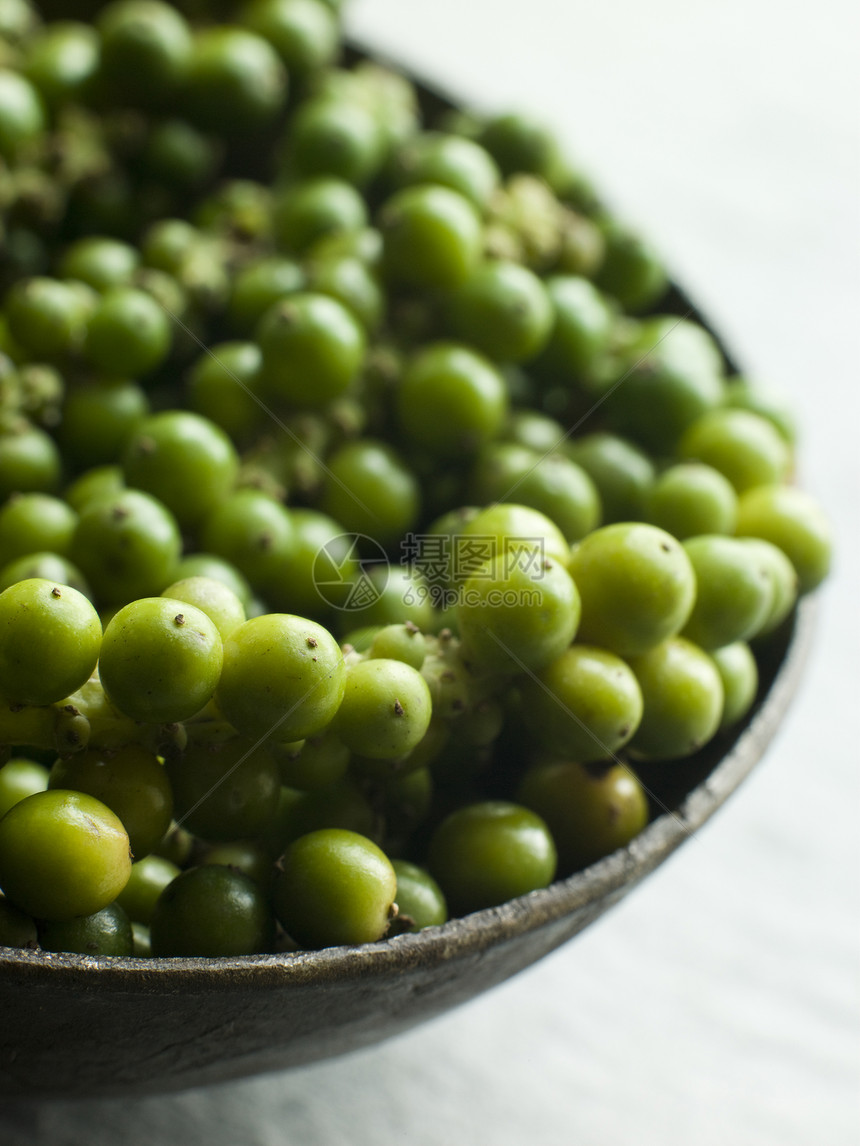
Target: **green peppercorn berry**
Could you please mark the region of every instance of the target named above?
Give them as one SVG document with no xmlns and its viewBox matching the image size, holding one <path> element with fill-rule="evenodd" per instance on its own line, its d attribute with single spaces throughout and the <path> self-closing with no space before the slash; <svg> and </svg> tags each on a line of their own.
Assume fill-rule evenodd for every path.
<svg viewBox="0 0 860 1146">
<path fill-rule="evenodd" d="M 486 208 L 501 179 L 498 167 L 486 149 L 473 140 L 457 135 L 432 131 L 413 135 L 406 139 L 394 158 L 391 175 L 397 185 L 432 184 L 445 186 L 465 196 L 481 211 Z"/>
<path fill-rule="evenodd" d="M 553 322 L 553 312 L 548 293 L 542 281 L 531 271 L 517 263 L 501 260 L 492 260 L 480 267 L 452 295 L 449 302 L 449 321 L 456 334 L 496 361 L 517 362 L 530 360 L 541 350 L 550 334 Z"/>
<path fill-rule="evenodd" d="M 287 92 L 287 74 L 275 50 L 265 39 L 247 30 L 229 26 L 211 26 L 198 29 L 194 37 L 188 71 L 184 107 L 193 123 L 222 135 L 232 137 L 267 126 L 284 106 Z"/>
<path fill-rule="evenodd" d="M 62 464 L 59 451 L 52 437 L 43 430 L 28 423 L 19 423 L 9 432 L 0 434 L 0 501 L 5 501 L 11 494 L 33 492 L 51 493 L 55 491 L 60 482 Z"/>
<path fill-rule="evenodd" d="M 673 454 L 684 431 L 699 418 L 717 408 L 723 400 L 723 364 L 720 352 L 711 335 L 694 320 L 670 316 L 657 316 L 643 321 L 634 337 L 621 355 L 615 371 L 617 384 L 612 389 L 602 407 L 612 430 L 635 440 L 655 455 Z"/>
<path fill-rule="evenodd" d="M 227 587 L 239 600 L 244 608 L 248 607 L 252 594 L 248 582 L 234 566 L 220 558 L 204 552 L 190 553 L 182 558 L 176 567 L 177 581 L 198 577 L 219 581 Z"/>
<path fill-rule="evenodd" d="M 381 783 L 382 813 L 387 824 L 396 826 L 396 831 L 405 838 L 417 828 L 426 822 L 432 808 L 436 783 L 430 767 L 422 766 L 384 777 Z M 433 763 L 438 759 L 443 746 L 434 736 L 436 746 L 431 753 Z M 423 744 L 434 734 L 429 733 L 413 755 L 423 753 Z"/>
<path fill-rule="evenodd" d="M 573 547 L 568 567 L 582 597 L 582 616 L 578 639 L 626 656 L 643 652 L 680 631 L 688 620 L 695 600 L 695 575 L 689 558 L 680 543 L 665 531 L 643 523 L 618 523 L 597 529 Z"/>
<path fill-rule="evenodd" d="M 269 42 L 281 58 L 291 78 L 304 82 L 315 72 L 334 62 L 338 49 L 339 26 L 336 16 L 330 5 L 322 0 L 252 0 L 240 10 L 240 21 Z"/>
<path fill-rule="evenodd" d="M 46 127 L 46 114 L 38 93 L 32 83 L 16 72 L 6 68 L 0 68 L 0 154 L 4 159 L 13 161 L 26 146 L 36 141 Z"/>
<path fill-rule="evenodd" d="M 16 583 L 0 593 L 0 694 L 8 701 L 21 704 L 46 705 L 64 699 L 88 680 L 99 656 L 102 639 L 101 623 L 93 606 L 80 592 L 68 586 L 35 578 Z"/>
<path fill-rule="evenodd" d="M 219 579 L 203 575 L 196 575 L 176 580 L 162 592 L 161 596 L 192 605 L 207 615 L 216 627 L 223 641 L 246 619 L 245 610 L 242 601 L 233 589 Z"/>
<path fill-rule="evenodd" d="M 36 32 L 38 24 L 38 15 L 29 0 L 10 0 L 4 6 L 0 15 L 0 35 L 11 45 L 19 45 L 30 37 Z"/>
<path fill-rule="evenodd" d="M 80 347 L 84 338 L 92 300 L 73 284 L 48 277 L 33 277 L 18 280 L 7 293 L 4 308 L 10 334 L 36 361 L 62 359 L 76 352 Z"/>
<path fill-rule="evenodd" d="M 567 388 L 575 381 L 587 384 L 597 376 L 601 357 L 609 346 L 615 323 L 615 315 L 609 300 L 587 279 L 577 276 L 555 275 L 546 280 L 545 289 L 552 309 L 543 352 L 534 365 L 537 372 L 546 381 L 559 382 Z"/>
<path fill-rule="evenodd" d="M 720 674 L 724 695 L 724 703 L 720 726 L 720 732 L 735 727 L 749 712 L 756 698 L 759 680 L 757 663 L 753 654 L 748 645 L 743 642 L 737 642 L 712 651 L 711 656 Z"/>
<path fill-rule="evenodd" d="M 641 313 L 658 303 L 667 290 L 668 279 L 660 257 L 649 242 L 615 221 L 603 225 L 604 254 L 595 278 L 598 286 L 616 299 L 630 313 Z"/>
<path fill-rule="evenodd" d="M 755 549 L 747 546 L 739 539 L 717 535 L 705 535 L 691 538 L 683 543 L 696 577 L 696 599 L 690 616 L 682 632 L 685 637 L 708 651 L 756 636 L 770 614 L 773 604 L 773 585 L 767 569 L 758 558 Z"/>
<path fill-rule="evenodd" d="M 547 886 L 554 878 L 557 861 L 556 848 L 547 825 L 538 814 L 520 805 L 502 801 L 487 801 L 461 807 L 449 815 L 434 831 L 428 848 L 427 867 L 438 882 L 453 914 L 460 915 L 498 905 L 516 897 Z"/>
<path fill-rule="evenodd" d="M 67 248 L 60 261 L 58 270 L 62 278 L 82 281 L 100 293 L 112 287 L 130 285 L 135 272 L 140 263 L 140 253 L 130 244 L 105 236 L 88 236 L 74 242 Z"/>
<path fill-rule="evenodd" d="M 241 840 L 209 845 L 200 858 L 200 863 L 208 865 L 222 865 L 241 872 L 247 876 L 264 891 L 269 892 L 274 876 L 274 871 L 270 855 L 261 842 L 250 840 Z"/>
<path fill-rule="evenodd" d="M 647 798 L 636 775 L 625 765 L 609 762 L 587 765 L 567 757 L 562 760 L 540 764 L 530 768 L 523 778 L 518 791 L 518 800 L 541 816 L 549 827 L 558 850 L 560 872 L 566 874 L 590 864 L 626 845 L 647 825 L 649 814 Z"/>
<path fill-rule="evenodd" d="M 417 931 L 446 922 L 448 915 L 446 901 L 439 885 L 427 871 L 417 865 L 401 859 L 396 859 L 391 862 L 397 879 L 396 899 L 398 908 L 398 914 L 395 926 L 400 930 Z"/>
<path fill-rule="evenodd" d="M 86 597 L 91 598 L 91 591 L 80 570 L 67 559 L 48 550 L 25 555 L 0 568 L 0 592 L 19 582 L 31 579 L 48 580 L 58 585 L 66 585 L 75 589 Z"/>
<path fill-rule="evenodd" d="M 276 195 L 273 223 L 275 237 L 280 247 L 289 254 L 302 255 L 322 238 L 361 231 L 367 224 L 367 207 L 359 191 L 346 181 L 329 176 L 319 176 L 304 179 L 289 185 Z"/>
<path fill-rule="evenodd" d="M 628 659 L 642 691 L 644 706 L 642 721 L 629 746 L 646 759 L 680 759 L 698 751 L 717 733 L 723 712 L 724 698 L 721 678 L 713 659 L 697 646 L 680 637 L 672 637 L 641 655 Z"/>
<path fill-rule="evenodd" d="M 0 818 L 16 803 L 28 796 L 47 789 L 49 773 L 47 768 L 35 761 L 25 758 L 12 758 L 0 767 Z"/>
<path fill-rule="evenodd" d="M 161 119 L 152 125 L 142 153 L 139 158 L 141 172 L 157 184 L 181 191 L 193 191 L 205 186 L 216 172 L 221 156 L 220 149 L 216 140 L 194 127 L 183 119 Z"/>
<path fill-rule="evenodd" d="M 128 881 L 131 865 L 128 836 L 119 818 L 96 798 L 85 794 L 59 789 L 36 793 L 17 803 L 0 821 L 0 886 L 12 903 L 36 918 L 62 921 L 94 913 L 112 903 Z"/>
<path fill-rule="evenodd" d="M 273 606 L 287 610 L 295 614 L 314 617 L 328 612 L 329 606 L 339 607 L 345 604 L 350 582 L 358 568 L 354 542 L 340 524 L 325 514 L 310 509 L 294 509 L 291 514 L 294 530 L 293 543 L 288 554 L 284 555 L 277 578 L 272 578 L 266 585 L 267 598 Z"/>
<path fill-rule="evenodd" d="M 97 23 L 101 44 L 100 75 L 122 100 L 147 108 L 168 106 L 186 76 L 192 49 L 192 39 L 188 24 L 173 5 L 157 0 L 114 0 L 100 12 Z"/>
<path fill-rule="evenodd" d="M 409 622 L 401 624 L 391 624 L 378 629 L 373 635 L 368 651 L 371 659 L 385 658 L 401 661 L 416 670 L 420 670 L 425 660 L 427 644 L 419 628 L 414 623 Z"/>
<path fill-rule="evenodd" d="M 567 444 L 567 435 L 560 422 L 540 412 L 528 409 L 518 409 L 511 412 L 503 430 L 503 440 L 536 451 L 541 455 L 561 451 Z"/>
<path fill-rule="evenodd" d="M 734 377 L 727 381 L 725 389 L 725 405 L 732 408 L 744 409 L 764 417 L 774 425 L 789 447 L 794 447 L 797 441 L 798 433 L 795 416 L 782 397 L 768 388 L 761 387 L 744 378 Z"/>
<path fill-rule="evenodd" d="M 90 319 L 86 330 L 85 353 L 94 366 L 108 374 L 129 377 L 139 377 L 150 373 L 164 361 L 170 349 L 172 336 L 171 320 L 162 307 L 147 292 L 129 287 L 117 287 L 105 292 Z"/>
<path fill-rule="evenodd" d="M 828 574 L 832 557 L 832 535 L 830 523 L 817 501 L 806 492 L 793 487 L 766 484 L 750 490 L 740 497 L 738 509 L 737 535 L 745 537 L 754 537 L 773 543 L 786 554 L 795 568 L 799 582 L 799 592 L 806 593 L 817 587 Z"/>
<path fill-rule="evenodd" d="M 367 331 L 374 331 L 379 327 L 384 314 L 386 299 L 374 270 L 362 259 L 356 255 L 319 254 L 316 247 L 310 257 L 308 268 L 309 285 L 317 293 L 326 294 L 343 304 L 358 320 Z"/>
<path fill-rule="evenodd" d="M 354 832 L 331 828 L 312 832 L 293 842 L 281 859 L 273 890 L 273 899 L 277 916 L 285 930 L 301 947 L 314 948 L 371 942 L 382 938 L 388 929 L 396 892 L 396 876 L 390 861 L 372 841 Z"/>
<path fill-rule="evenodd" d="M 765 572 L 770 582 L 771 608 L 758 628 L 756 636 L 762 637 L 775 630 L 787 617 L 796 603 L 798 594 L 798 576 L 792 563 L 783 551 L 771 542 L 756 537 L 745 537 L 741 539 L 744 545 L 755 552 L 755 557 L 759 565 Z"/>
<path fill-rule="evenodd" d="M 265 591 L 282 581 L 285 561 L 289 559 L 295 547 L 295 531 L 291 514 L 281 502 L 261 491 L 250 489 L 238 489 L 214 508 L 199 528 L 199 541 L 202 549 L 230 563 L 249 581 L 256 591 Z"/>
<path fill-rule="evenodd" d="M 242 444 L 249 441 L 265 416 L 263 405 L 257 395 L 261 354 L 256 343 L 237 341 L 217 344 L 199 357 L 192 367 L 188 377 L 187 403 L 190 408 L 228 433 L 234 441 Z"/>
<path fill-rule="evenodd" d="M 622 437 L 604 432 L 597 432 L 572 439 L 566 444 L 565 451 L 578 465 L 588 473 L 598 490 L 602 507 L 604 524 L 635 520 L 643 517 L 645 504 L 655 477 L 655 466 L 649 456 L 633 443 Z"/>
<path fill-rule="evenodd" d="M 272 305 L 287 296 L 301 291 L 305 285 L 305 275 L 299 263 L 285 256 L 269 255 L 253 259 L 238 269 L 232 281 L 228 306 L 229 319 L 236 332 L 244 337 L 252 334 L 263 315 Z M 252 367 L 249 348 L 241 352 L 237 349 L 234 353 L 243 355 L 242 364 L 248 359 L 248 365 L 237 371 L 234 363 L 227 363 L 228 368 L 239 374 L 244 383 L 253 376 L 259 363 Z M 226 347 L 252 347 L 251 343 L 229 343 L 214 347 L 211 352 L 215 359 L 224 361 Z"/>
<path fill-rule="evenodd" d="M 114 902 L 97 912 L 70 920 L 46 921 L 39 926 L 39 945 L 44 951 L 77 953 L 90 956 L 132 956 L 134 947 L 131 923 L 126 913 L 118 903 Z"/>
<path fill-rule="evenodd" d="M 345 444 L 329 456 L 320 501 L 322 511 L 342 524 L 345 531 L 373 537 L 383 546 L 394 545 L 417 522 L 420 506 L 420 490 L 417 480 L 403 459 L 388 444 L 367 439 L 362 439 Z"/>
<path fill-rule="evenodd" d="M 558 261 L 558 269 L 560 273 L 577 275 L 593 278 L 599 270 L 605 255 L 606 245 L 604 237 L 598 223 L 580 211 L 588 208 L 582 201 L 578 187 L 571 190 L 571 202 L 567 204 L 562 219 L 561 248 Z"/>
<path fill-rule="evenodd" d="M 267 242 L 272 232 L 273 190 L 265 184 L 250 178 L 235 177 L 226 179 L 197 206 L 192 215 L 193 222 L 204 234 L 203 248 L 210 255 L 205 265 L 210 271 L 221 269 L 218 265 L 223 255 L 223 249 L 216 240 L 237 237 L 244 241 Z M 229 287 L 224 274 L 224 288 Z"/>
<path fill-rule="evenodd" d="M 194 840 L 190 832 L 186 831 L 180 824 L 173 823 L 155 850 L 153 854 L 166 859 L 180 868 L 185 866 L 190 862 L 194 848 Z"/>
<path fill-rule="evenodd" d="M 647 516 L 651 523 L 667 531 L 681 541 L 698 535 L 711 534 L 730 534 L 734 532 L 737 514 L 737 496 L 733 487 L 726 477 L 712 466 L 693 462 L 686 462 L 669 468 L 662 473 L 648 493 L 646 503 Z"/>
<path fill-rule="evenodd" d="M 70 387 L 63 402 L 62 417 L 56 436 L 65 457 L 75 467 L 88 468 L 113 463 L 120 458 L 130 438 L 150 412 L 149 399 L 137 383 L 124 379 L 96 379 L 91 382 Z"/>
<path fill-rule="evenodd" d="M 75 21 L 58 21 L 42 28 L 28 42 L 24 68 L 28 79 L 34 84 L 47 106 L 56 110 L 69 103 L 86 103 L 92 92 L 99 65 L 99 39 L 94 29 L 86 24 Z"/>
<path fill-rule="evenodd" d="M 347 99 L 322 96 L 307 101 L 297 111 L 291 123 L 284 165 L 301 177 L 327 176 L 338 178 L 361 187 L 376 173 L 383 157 L 383 134 L 377 119 L 370 109 Z"/>
<path fill-rule="evenodd" d="M 157 900 L 164 888 L 178 876 L 180 869 L 176 864 L 158 854 L 149 854 L 133 863 L 128 881 L 125 887 L 119 894 L 116 901 L 125 911 L 133 922 L 138 922 L 149 926 Z"/>
<path fill-rule="evenodd" d="M 678 445 L 678 452 L 683 459 L 700 461 L 711 466 L 720 472 L 731 482 L 738 494 L 759 486 L 780 483 L 786 478 L 790 462 L 790 451 L 784 439 L 771 421 L 755 413 L 740 409 L 721 408 L 705 414 L 688 427 Z"/>
<path fill-rule="evenodd" d="M 470 476 L 469 495 L 477 504 L 516 501 L 543 513 L 559 528 L 569 542 L 579 541 L 601 523 L 601 506 L 596 486 L 586 471 L 561 453 L 543 453 L 509 442 L 496 442 L 486 447 L 478 457 Z"/>
<path fill-rule="evenodd" d="M 146 266 L 158 269 L 173 276 L 181 276 L 184 267 L 192 253 L 203 244 L 204 240 L 200 230 L 187 220 L 178 218 L 159 219 L 152 224 L 141 237 L 140 248 L 142 259 Z"/>
<path fill-rule="evenodd" d="M 282 787 L 278 819 L 273 831 L 264 838 L 274 857 L 280 856 L 289 844 L 308 833 L 331 828 L 352 832 L 378 841 L 380 834 L 380 819 L 378 809 L 373 807 L 354 777 L 348 775 L 322 788 L 309 791 L 298 791 Z"/>
<path fill-rule="evenodd" d="M 553 133 L 546 125 L 523 113 L 511 112 L 492 117 L 483 126 L 478 137 L 480 142 L 494 158 L 504 175 L 519 173 L 531 174 L 550 180 L 556 171 L 560 158 L 558 143 Z"/>
<path fill-rule="evenodd" d="M 408 566 L 390 566 L 380 563 L 359 571 L 349 583 L 349 594 L 343 605 L 343 618 L 351 626 L 400 626 L 409 623 L 426 632 L 434 628 L 435 617 L 432 591 L 419 569 Z"/>
<path fill-rule="evenodd" d="M 152 415 L 142 422 L 129 440 L 123 455 L 123 466 L 127 483 L 150 494 L 172 511 L 181 526 L 190 527 L 200 522 L 232 492 L 239 470 L 239 457 L 227 433 L 208 419 L 188 411 L 171 410 Z"/>
<path fill-rule="evenodd" d="M 133 945 L 133 956 L 136 958 L 147 959 L 152 957 L 151 941 L 149 927 L 141 923 L 132 920 L 131 925 Z"/>
<path fill-rule="evenodd" d="M 328 788 L 342 780 L 346 774 L 351 758 L 351 752 L 333 731 L 327 730 L 320 735 L 296 743 L 282 745 L 278 750 L 278 760 L 281 783 L 304 792 L 317 791 Z"/>
<path fill-rule="evenodd" d="M 57 498 L 38 493 L 14 494 L 0 509 L 0 549 L 6 562 L 41 551 L 49 551 L 62 555 L 68 551 L 77 521 L 77 515 L 69 505 Z"/>
<path fill-rule="evenodd" d="M 539 671 L 563 653 L 576 633 L 580 617 L 580 598 L 576 586 L 561 563 L 530 549 L 508 548 L 475 571 L 464 584 L 457 606 L 457 615 L 463 646 L 463 659 L 487 671 L 511 674 L 527 671 Z"/>
<path fill-rule="evenodd" d="M 156 957 L 173 956 L 229 957 L 271 951 L 274 940 L 274 920 L 264 893 L 253 880 L 241 872 L 222 865 L 203 865 L 180 873 L 162 892 L 154 910 L 150 926 L 152 953 Z"/>
<path fill-rule="evenodd" d="M 87 506 L 104 496 L 111 496 L 121 491 L 124 487 L 124 480 L 121 468 L 117 465 L 100 465 L 89 468 L 77 477 L 64 491 L 64 498 L 79 516 Z"/>
<path fill-rule="evenodd" d="M 540 749 L 585 763 L 610 757 L 632 738 L 641 720 L 643 707 L 641 690 L 630 668 L 618 657 L 602 649 L 576 643 L 521 686 L 523 720 L 530 733 L 530 743 Z"/>
<path fill-rule="evenodd" d="M 239 626 L 224 643 L 224 664 L 216 699 L 226 719 L 243 734 L 255 738 L 271 735 L 282 741 L 302 739 L 320 733 L 334 717 L 344 696 L 346 671 L 341 650 L 328 631 L 312 621 L 289 614 L 271 614 L 253 618 Z"/>
<path fill-rule="evenodd" d="M 449 289 L 461 285 L 477 267 L 481 253 L 482 231 L 480 218 L 472 203 L 456 191 L 441 185 L 423 184 L 409 187 L 397 192 L 382 205 L 377 222 L 383 237 L 383 272 L 388 281 L 405 286 Z"/>
<path fill-rule="evenodd" d="M 432 343 L 420 348 L 407 364 L 397 390 L 396 399 L 400 423 L 409 439 L 438 456 L 451 458 L 474 452 L 497 435 L 507 414 L 507 393 L 503 378 L 491 362 L 467 346 L 454 343 Z"/>
<path fill-rule="evenodd" d="M 175 518 L 159 501 L 140 491 L 124 489 L 95 498 L 83 508 L 72 542 L 71 557 L 81 569 L 100 601 L 109 604 L 120 604 L 142 597 L 158 594 L 172 580 L 181 550 L 181 538 Z"/>
<path fill-rule="evenodd" d="M 377 760 L 396 760 L 407 755 L 423 738 L 431 721 L 432 705 L 430 691 L 424 679 L 417 670 L 399 660 L 381 658 L 362 661 L 347 667 L 345 692 L 334 725 L 335 733 L 352 752 Z"/>
<path fill-rule="evenodd" d="M 333 298 L 318 293 L 299 293 L 275 304 L 264 315 L 258 328 L 257 337 L 262 355 L 262 379 L 269 392 L 293 405 L 305 407 L 324 406 L 342 393 L 358 374 L 364 360 L 365 337 L 361 326 L 347 309 Z"/>
<path fill-rule="evenodd" d="M 135 720 L 156 723 L 178 722 L 194 716 L 211 698 L 219 679 L 222 665 L 222 643 L 217 628 L 204 612 L 183 602 L 161 597 L 149 597 L 131 602 L 116 613 L 105 630 L 99 663 L 100 679 L 107 697 L 121 712 Z"/>
</svg>

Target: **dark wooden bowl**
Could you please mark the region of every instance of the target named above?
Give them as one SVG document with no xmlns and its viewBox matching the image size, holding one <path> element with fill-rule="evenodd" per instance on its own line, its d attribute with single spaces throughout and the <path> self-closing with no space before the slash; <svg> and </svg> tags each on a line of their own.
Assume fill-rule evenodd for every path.
<svg viewBox="0 0 860 1146">
<path fill-rule="evenodd" d="M 89 1096 L 178 1090 L 313 1062 L 381 1041 L 476 996 L 526 968 L 584 929 L 656 868 L 723 804 L 760 758 L 778 728 L 798 681 L 813 627 L 814 605 L 807 600 L 759 653 L 761 685 L 755 708 L 742 725 L 689 760 L 649 768 L 641 774 L 661 811 L 630 846 L 551 887 L 431 929 L 359 947 L 240 958 L 138 959 L 97 957 L 0 948 L 0 1094 L 7 1096 Z M 673 289 L 659 309 L 705 321 L 679 289 Z M 454 105 L 451 100 L 425 85 L 419 85 L 429 116 Z"/>
</svg>

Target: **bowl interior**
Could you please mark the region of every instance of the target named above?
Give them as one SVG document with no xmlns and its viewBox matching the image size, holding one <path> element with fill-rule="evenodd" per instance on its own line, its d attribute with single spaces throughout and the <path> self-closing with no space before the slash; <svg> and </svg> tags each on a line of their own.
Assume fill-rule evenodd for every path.
<svg viewBox="0 0 860 1146">
<path fill-rule="evenodd" d="M 652 800 L 653 820 L 630 846 L 546 889 L 438 927 L 360 947 L 229 959 L 154 959 L 100 958 L 0 948 L 0 1092 L 6 1095 L 142 1093 L 190 1087 L 304 1063 L 349 1051 L 398 1033 L 503 981 L 578 933 L 643 880 L 721 806 L 763 754 L 790 702 L 814 628 L 814 603 L 807 600 L 759 652 L 760 679 L 758 702 L 743 723 L 687 761 L 645 766 L 640 774 Z M 681 290 L 675 287 L 660 309 L 708 323 Z M 457 104 L 434 88 L 417 83 L 428 119 Z M 732 357 L 715 334 L 731 367 Z"/>
</svg>

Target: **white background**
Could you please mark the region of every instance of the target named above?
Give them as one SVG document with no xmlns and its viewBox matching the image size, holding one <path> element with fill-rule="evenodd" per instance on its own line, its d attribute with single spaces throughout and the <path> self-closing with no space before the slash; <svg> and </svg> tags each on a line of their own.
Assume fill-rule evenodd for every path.
<svg viewBox="0 0 860 1146">
<path fill-rule="evenodd" d="M 714 821 L 625 902 L 561 951 L 474 1003 L 381 1047 L 301 1071 L 165 1099 L 13 1108 L 0 1117 L 0 1137 L 9 1142 L 240 1146 L 562 1146 L 846 1146 L 860 1142 L 860 1025 L 857 824 L 860 809 L 857 568 L 858 428 L 858 328 L 860 324 L 860 141 L 856 6 L 849 0 L 777 5 L 770 0 L 652 1 L 352 0 L 349 21 L 355 32 L 488 109 L 532 109 L 558 128 L 569 147 L 623 213 L 656 239 L 668 262 L 754 376 L 785 391 L 800 416 L 803 482 L 829 506 L 839 537 L 835 574 L 823 593 L 819 636 L 801 694 L 767 758 Z"/>
</svg>

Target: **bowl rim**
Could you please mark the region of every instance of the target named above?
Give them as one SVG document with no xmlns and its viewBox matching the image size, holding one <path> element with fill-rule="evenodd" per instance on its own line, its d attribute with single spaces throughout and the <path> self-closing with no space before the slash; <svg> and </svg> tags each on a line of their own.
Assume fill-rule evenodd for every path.
<svg viewBox="0 0 860 1146">
<path fill-rule="evenodd" d="M 798 685 L 815 630 L 817 601 L 811 596 L 800 601 L 791 618 L 782 655 L 753 712 L 739 727 L 716 766 L 687 794 L 676 809 L 663 811 L 627 846 L 565 878 L 496 907 L 484 909 L 414 933 L 405 933 L 367 944 L 269 954 L 223 957 L 161 957 L 89 956 L 0 946 L 0 980 L 18 979 L 74 989 L 87 988 L 102 991 L 164 993 L 178 990 L 205 993 L 238 986 L 249 991 L 327 981 L 343 982 L 447 962 L 480 953 L 494 945 L 540 929 L 593 904 L 598 915 L 648 875 L 702 826 L 739 786 L 765 752 L 787 710 Z"/>
</svg>

